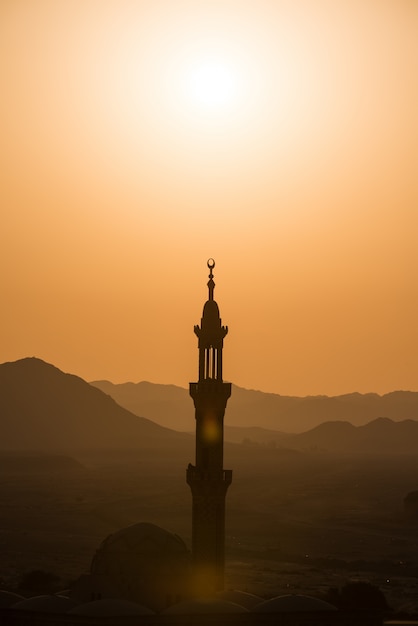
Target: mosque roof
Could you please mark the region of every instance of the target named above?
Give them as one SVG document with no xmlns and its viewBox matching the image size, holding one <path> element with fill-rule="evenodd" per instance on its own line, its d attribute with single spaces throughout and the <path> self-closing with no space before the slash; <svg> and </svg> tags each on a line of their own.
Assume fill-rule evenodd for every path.
<svg viewBox="0 0 418 626">
<path fill-rule="evenodd" d="M 246 608 L 246 609 L 250 609 L 263 601 L 261 597 L 250 593 L 239 590 L 225 590 L 217 593 L 217 598 L 223 600 L 235 603 Z"/>
<path fill-rule="evenodd" d="M 76 604 L 75 602 L 67 597 L 58 595 L 38 595 L 40 596 L 35 596 L 21 600 L 11 606 L 14 609 L 28 611 L 33 611 L 49 613 L 58 613 L 62 614 L 73 608 Z"/>
<path fill-rule="evenodd" d="M 4 590 L 0 590 L 0 608 L 5 608 L 17 603 L 18 601 L 23 600 L 24 600 L 24 596 L 20 595 L 16 593 Z"/>
<path fill-rule="evenodd" d="M 147 606 L 156 611 L 163 610 L 170 602 L 170 598 L 185 598 L 190 583 L 191 555 L 186 545 L 179 536 L 151 523 L 141 522 L 122 529 L 110 535 L 101 543 L 92 560 L 90 577 L 78 582 L 74 591 L 74 597 L 86 602 L 90 597 L 101 598 L 119 598 Z"/>
<path fill-rule="evenodd" d="M 184 553 L 188 552 L 187 547 L 183 540 L 177 535 L 151 523 L 142 522 L 127 527 L 113 533 L 103 540 L 99 548 L 99 552 L 105 548 L 107 552 L 141 553 L 145 554 L 156 553 Z"/>
<path fill-rule="evenodd" d="M 67 612 L 72 615 L 95 616 L 106 616 L 115 617 L 133 615 L 151 615 L 155 613 L 143 605 L 128 601 L 114 598 L 107 598 L 79 604 Z"/>
<path fill-rule="evenodd" d="M 311 612 L 316 611 L 337 611 L 336 607 L 327 602 L 310 596 L 294 594 L 289 594 L 275 597 L 260 603 L 251 609 L 251 612 L 260 613 L 296 612 L 301 611 Z"/>
<path fill-rule="evenodd" d="M 192 614 L 198 615 L 201 614 L 214 614 L 237 613 L 248 613 L 247 609 L 242 606 L 232 602 L 216 598 L 199 598 L 181 602 L 171 606 L 163 611 L 163 614 L 169 615 Z"/>
</svg>

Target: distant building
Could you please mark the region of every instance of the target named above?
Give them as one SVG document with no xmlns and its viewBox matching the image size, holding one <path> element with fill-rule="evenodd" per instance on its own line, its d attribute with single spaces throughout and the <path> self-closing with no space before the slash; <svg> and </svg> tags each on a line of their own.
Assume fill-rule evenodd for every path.
<svg viewBox="0 0 418 626">
<path fill-rule="evenodd" d="M 191 556 L 183 540 L 177 535 L 150 523 L 138 523 L 111 534 L 103 541 L 93 558 L 91 566 L 91 575 L 79 578 L 70 596 L 80 602 L 101 600 L 107 598 L 117 598 L 138 603 L 159 612 L 175 603 L 181 602 L 189 597 L 191 566 Z"/>
</svg>

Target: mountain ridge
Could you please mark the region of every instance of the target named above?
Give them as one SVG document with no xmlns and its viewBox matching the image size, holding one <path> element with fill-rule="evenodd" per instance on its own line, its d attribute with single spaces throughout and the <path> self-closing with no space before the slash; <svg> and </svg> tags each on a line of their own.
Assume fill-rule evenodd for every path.
<svg viewBox="0 0 418 626">
<path fill-rule="evenodd" d="M 155 396 L 172 425 L 178 412 L 187 404 L 189 433 L 181 432 L 160 425 L 149 419 L 135 414 L 122 407 L 109 395 L 73 374 L 67 374 L 52 365 L 34 357 L 0 365 L 0 423 L 1 429 L 0 452 L 13 450 L 66 452 L 77 450 L 141 450 L 157 458 L 160 453 L 166 458 L 181 460 L 193 458 L 193 433 L 195 428 L 193 404 L 185 389 L 169 386 L 169 393 L 162 393 L 167 387 L 146 383 L 148 404 L 151 408 Z M 274 406 L 269 398 L 264 398 L 262 392 L 257 393 L 256 399 L 262 401 L 257 404 L 245 391 L 235 387 L 234 392 L 238 399 L 235 417 L 242 418 L 243 399 L 251 398 L 249 417 L 256 417 L 257 421 L 250 426 L 233 425 L 228 402 L 225 430 L 226 451 L 231 455 L 234 444 L 235 454 L 247 456 L 245 446 L 254 446 L 254 455 L 262 456 L 267 446 L 279 454 L 291 450 L 313 453 L 324 452 L 340 455 L 347 453 L 415 454 L 418 447 L 418 421 L 410 418 L 394 420 L 388 417 L 378 416 L 363 424 L 353 424 L 345 420 L 323 420 L 302 432 L 294 433 L 265 428 L 263 424 L 263 410 L 267 409 L 267 419 Z M 415 393 L 406 391 L 406 404 L 403 392 L 389 393 L 392 408 L 397 407 L 398 416 L 402 418 L 400 409 L 406 405 L 415 410 Z M 322 415 L 318 408 L 323 408 L 327 398 L 322 396 L 320 404 L 315 404 L 313 414 L 315 419 Z M 174 402 L 172 391 L 180 400 L 180 406 Z M 275 426 L 280 423 L 276 416 Z"/>
<path fill-rule="evenodd" d="M 74 374 L 67 374 L 52 365 L 33 356 L 17 361 L 0 364 L 0 415 L 2 431 L 0 449 L 16 449 L 61 450 L 95 448 L 124 448 L 135 445 L 140 447 L 157 445 L 164 448 L 173 443 L 188 440 L 189 436 L 159 425 L 144 417 L 136 415 L 117 404 L 112 398 Z"/>
<path fill-rule="evenodd" d="M 418 392 L 404 391 L 395 391 L 382 395 L 374 393 L 361 394 L 356 392 L 339 396 L 286 396 L 241 388 L 232 384 L 232 395 L 228 402 L 225 422 L 227 426 L 258 427 L 290 433 L 304 432 L 326 421 L 346 421 L 359 426 L 379 417 L 387 417 L 396 421 L 407 419 L 418 419 Z M 114 398 L 118 403 L 136 414 L 145 415 L 157 423 L 180 430 L 189 431 L 194 430 L 194 408 L 187 389 L 173 385 L 164 385 L 146 381 L 115 384 L 104 380 L 90 383 Z"/>
</svg>

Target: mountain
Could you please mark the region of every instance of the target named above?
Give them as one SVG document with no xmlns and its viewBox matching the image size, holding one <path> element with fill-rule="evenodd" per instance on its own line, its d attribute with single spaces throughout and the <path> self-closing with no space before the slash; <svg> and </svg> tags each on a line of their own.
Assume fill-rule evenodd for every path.
<svg viewBox="0 0 418 626">
<path fill-rule="evenodd" d="M 224 426 L 239 427 L 254 427 L 290 433 L 299 433 L 307 431 L 324 422 L 345 421 L 357 426 L 365 424 L 380 417 L 387 417 L 397 421 L 409 419 L 418 421 L 418 392 L 398 391 L 381 396 L 373 393 L 367 394 L 355 393 L 332 397 L 322 396 L 292 397 L 244 389 L 233 385 L 231 397 L 228 402 Z M 161 425 L 179 430 L 192 432 L 194 428 L 194 410 L 193 403 L 186 389 L 170 385 L 155 384 L 148 382 L 114 384 L 108 381 L 95 381 L 90 383 L 115 399 L 117 403 L 136 414 L 145 416 Z"/>
<path fill-rule="evenodd" d="M 56 474 L 68 472 L 81 472 L 85 469 L 82 464 L 72 457 L 68 456 L 54 454 L 36 453 L 24 451 L 0 451 L 0 472 L 5 473 L 12 473 L 37 474 L 41 473 L 48 474 Z"/>
<path fill-rule="evenodd" d="M 0 364 L 0 421 L 1 429 L 0 450 L 31 450 L 58 451 L 100 449 L 118 449 L 157 448 L 162 450 L 189 444 L 191 437 L 156 424 L 148 419 L 135 415 L 119 405 L 110 397 L 77 376 L 64 373 L 52 365 L 36 358 L 27 358 L 14 362 Z"/>
<path fill-rule="evenodd" d="M 388 418 L 378 418 L 364 425 L 356 427 L 347 422 L 326 422 L 304 433 L 289 435 L 283 441 L 288 448 L 300 450 L 323 451 L 341 454 L 347 453 L 374 454 L 415 454 L 418 447 L 418 421 L 408 420 L 396 422 Z"/>
<path fill-rule="evenodd" d="M 119 406 L 114 399 L 99 389 L 76 376 L 64 373 L 52 365 L 35 358 L 28 358 L 0 365 L 0 422 L 1 430 L 0 451 L 38 451 L 60 453 L 84 450 L 147 450 L 151 455 L 166 458 L 177 456 L 182 459 L 192 458 L 193 438 L 190 434 L 177 432 Z M 271 450 L 326 451 L 333 453 L 415 453 L 418 448 L 418 421 L 404 418 L 405 414 L 416 415 L 417 394 L 409 392 L 397 392 L 384 396 L 355 394 L 351 396 L 302 398 L 283 397 L 235 388 L 228 406 L 225 433 L 226 441 L 245 444 L 261 451 L 268 446 Z M 128 387 L 136 403 L 141 396 L 145 398 L 143 406 L 147 409 L 147 417 L 160 415 L 174 427 L 182 420 L 189 431 L 194 431 L 193 404 L 186 390 L 178 387 L 140 383 L 136 385 L 130 383 Z M 367 406 L 371 415 L 384 410 L 397 416 L 397 421 L 387 418 L 374 418 L 358 426 L 346 420 L 326 420 L 315 424 L 324 415 L 335 414 L 341 405 L 344 416 L 349 411 L 353 422 L 364 419 Z M 300 428 L 311 420 L 315 426 L 298 433 L 280 432 L 278 428 L 290 414 Z M 126 386 L 107 383 L 103 387 L 108 391 L 115 387 L 122 396 Z M 274 416 L 276 429 L 270 429 L 263 424 L 270 424 Z M 238 445 L 234 454 L 240 454 Z M 245 418 L 251 426 L 245 426 Z"/>
<path fill-rule="evenodd" d="M 155 422 L 166 427 L 188 432 L 194 432 L 195 426 L 193 402 L 189 395 L 188 390 L 177 386 L 171 385 L 156 384 L 144 381 L 137 383 L 130 382 L 119 384 L 114 384 L 105 380 L 91 382 L 90 384 L 112 397 L 117 403 L 137 415 L 143 415 Z"/>
<path fill-rule="evenodd" d="M 343 421 L 325 422 L 304 433 L 291 434 L 254 427 L 243 428 L 237 427 L 225 427 L 225 441 L 240 443 L 246 447 L 270 449 L 316 453 L 325 453 L 341 455 L 354 454 L 369 455 L 373 454 L 386 455 L 415 455 L 418 448 L 418 421 L 408 420 L 396 422 L 388 418 L 378 418 L 368 423 L 358 427 Z"/>
<path fill-rule="evenodd" d="M 246 427 L 232 426 L 224 425 L 224 439 L 228 442 L 250 444 L 258 443 L 259 444 L 278 445 L 282 447 L 286 445 L 287 439 L 292 436 L 288 433 L 281 432 L 258 427 Z"/>
</svg>

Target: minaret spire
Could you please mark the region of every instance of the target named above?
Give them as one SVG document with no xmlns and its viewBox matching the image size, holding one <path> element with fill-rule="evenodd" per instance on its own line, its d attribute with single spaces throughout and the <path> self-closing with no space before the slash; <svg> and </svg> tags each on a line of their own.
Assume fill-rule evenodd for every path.
<svg viewBox="0 0 418 626">
<path fill-rule="evenodd" d="M 213 270 L 215 266 L 215 262 L 211 257 L 207 262 L 208 267 L 210 271 L 209 278 L 209 280 L 207 284 L 209 291 L 209 300 L 213 300 L 213 294 L 215 286 L 215 283 L 213 279 L 213 274 L 212 270 Z"/>
<path fill-rule="evenodd" d="M 212 271 L 215 265 L 214 259 L 209 259 L 207 263 L 210 270 L 208 285 L 209 293 L 209 298 L 204 306 L 201 322 L 201 326 L 195 325 L 194 331 L 199 339 L 198 345 L 199 351 L 199 381 L 208 380 L 215 380 L 222 381 L 223 370 L 222 359 L 223 340 L 228 332 L 228 326 L 221 326 L 221 320 L 218 306 L 216 302 L 213 298 L 213 293 L 215 285 Z"/>
<path fill-rule="evenodd" d="M 197 324 L 193 329 L 198 338 L 199 360 L 199 377 L 197 383 L 190 383 L 190 394 L 194 401 L 196 425 L 196 465 L 189 465 L 187 472 L 187 482 L 191 488 L 193 503 L 192 540 L 192 550 L 198 594 L 224 589 L 225 505 L 226 492 L 232 480 L 232 470 L 223 470 L 223 421 L 227 401 L 231 394 L 231 384 L 223 382 L 223 340 L 228 332 L 228 326 L 222 326 L 218 305 L 213 297 L 215 284 L 213 279 L 214 259 L 209 259 L 207 264 L 210 271 L 208 284 L 209 298 L 204 305 L 200 328 Z"/>
</svg>

